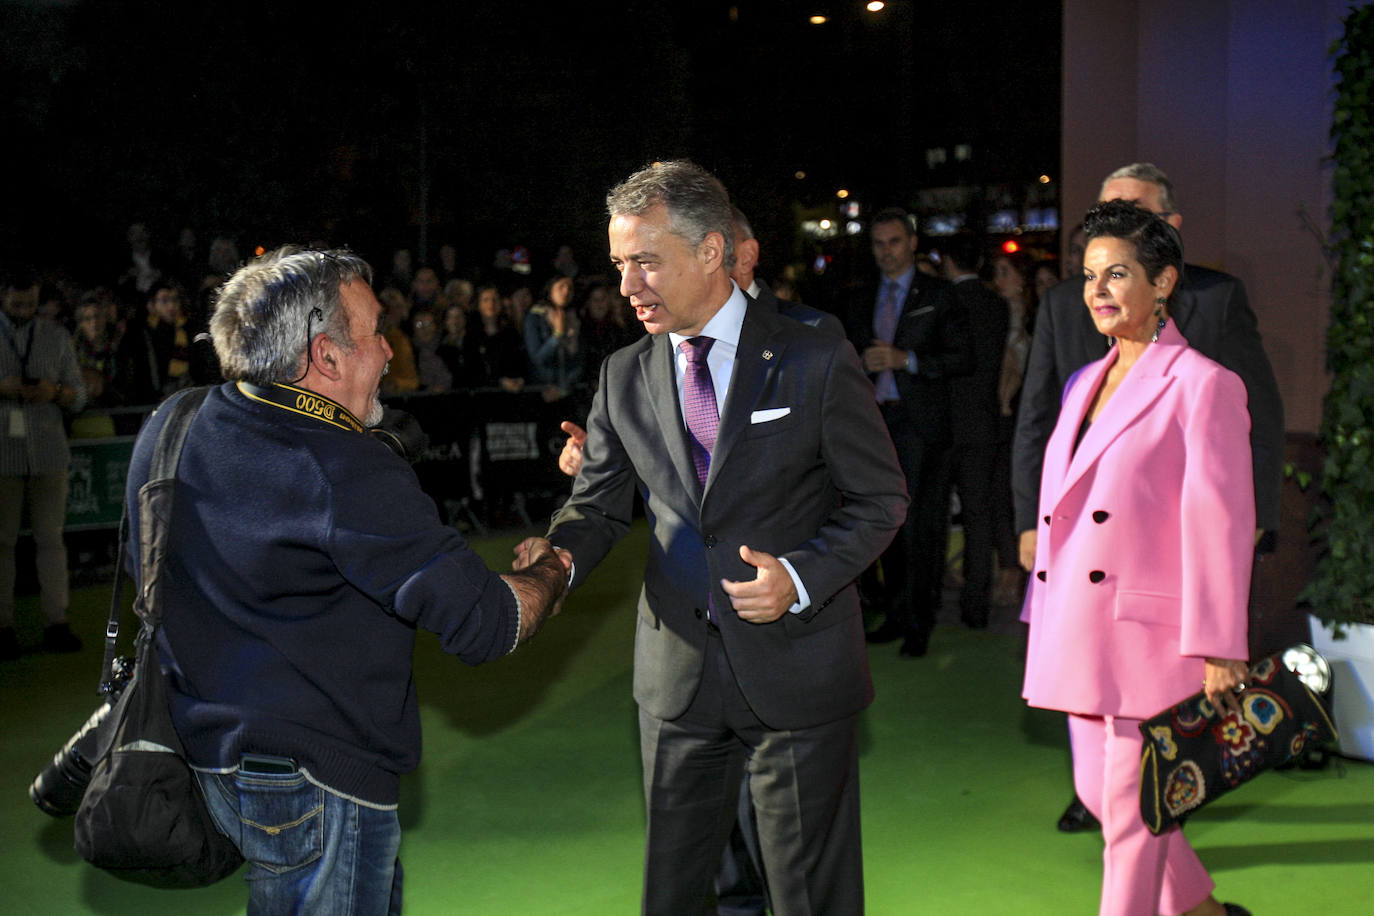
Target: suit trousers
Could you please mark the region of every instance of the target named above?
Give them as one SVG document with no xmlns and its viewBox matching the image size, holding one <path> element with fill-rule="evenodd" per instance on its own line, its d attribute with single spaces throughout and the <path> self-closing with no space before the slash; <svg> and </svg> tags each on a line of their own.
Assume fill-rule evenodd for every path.
<svg viewBox="0 0 1374 916">
<path fill-rule="evenodd" d="M 1087 808 L 1102 824 L 1105 843 L 1103 878 L 1099 916 L 1173 916 L 1194 908 L 1211 894 L 1214 883 L 1177 825 L 1159 836 L 1151 835 L 1139 813 L 1140 761 L 1143 739 L 1138 727 L 1142 720 L 1111 716 L 1097 717 L 1070 714 L 1068 718 L 1072 746 L 1076 792 Z"/>
<path fill-rule="evenodd" d="M 69 600 L 68 558 L 63 535 L 68 487 L 68 473 L 64 470 L 53 474 L 21 476 L 0 476 L 0 626 L 12 626 L 17 572 L 15 553 L 24 508 L 26 503 L 36 550 L 35 558 L 43 612 L 46 625 L 65 621 Z"/>
<path fill-rule="evenodd" d="M 856 715 L 814 727 L 792 730 L 772 730 L 757 719 L 739 690 L 722 639 L 716 634 L 707 640 L 700 686 L 688 710 L 675 720 L 661 720 L 640 709 L 641 748 L 648 822 L 642 910 L 655 916 L 713 913 L 713 883 L 725 843 L 736 818 L 736 804 L 743 772 L 748 768 L 764 874 L 774 916 L 809 916 L 833 913 L 862 914 L 863 896 Z"/>
<path fill-rule="evenodd" d="M 890 618 L 910 633 L 928 635 L 934 627 L 941 601 L 948 540 L 948 497 L 950 450 L 948 444 L 929 441 L 918 434 L 898 404 L 884 405 L 882 412 L 904 473 L 910 502 L 906 518 L 882 556 L 881 562 Z"/>
<path fill-rule="evenodd" d="M 991 596 L 993 557 L 995 545 L 994 528 L 995 519 L 994 494 L 996 443 L 957 443 L 951 451 L 951 482 L 959 494 L 963 535 L 963 571 L 964 583 L 960 598 L 960 610 L 968 617 L 986 619 Z M 949 503 L 946 496 L 940 503 Z"/>
</svg>

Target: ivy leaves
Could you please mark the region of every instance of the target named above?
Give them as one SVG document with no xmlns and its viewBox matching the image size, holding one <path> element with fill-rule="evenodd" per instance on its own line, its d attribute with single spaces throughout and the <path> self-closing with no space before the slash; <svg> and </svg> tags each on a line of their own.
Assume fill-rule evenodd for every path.
<svg viewBox="0 0 1374 916">
<path fill-rule="evenodd" d="M 1332 127 L 1334 172 L 1331 245 L 1335 263 L 1330 324 L 1327 339 L 1327 364 L 1334 377 L 1325 402 L 1320 437 L 1326 453 L 1322 487 L 1328 500 L 1321 536 L 1326 545 L 1314 579 L 1301 595 L 1327 623 L 1374 623 L 1374 6 L 1365 5 L 1347 15 L 1344 34 L 1332 49 L 1338 82 Z"/>
</svg>

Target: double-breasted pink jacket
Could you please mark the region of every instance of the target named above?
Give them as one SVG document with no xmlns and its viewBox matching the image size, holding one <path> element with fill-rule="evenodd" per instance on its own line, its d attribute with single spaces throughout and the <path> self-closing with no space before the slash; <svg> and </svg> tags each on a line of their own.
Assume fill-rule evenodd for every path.
<svg viewBox="0 0 1374 916">
<path fill-rule="evenodd" d="M 1081 426 L 1117 351 L 1083 368 L 1067 392 L 1057 425 L 1047 445 L 1040 493 L 1036 559 L 1024 615 L 1031 625 L 1023 694 L 1031 705 L 1085 715 L 1147 718 L 1202 688 L 1204 658 L 1247 658 L 1247 601 L 1253 557 L 1255 515 L 1246 390 L 1238 376 L 1191 349 L 1171 321 L 1143 354 L 1075 448 Z"/>
</svg>

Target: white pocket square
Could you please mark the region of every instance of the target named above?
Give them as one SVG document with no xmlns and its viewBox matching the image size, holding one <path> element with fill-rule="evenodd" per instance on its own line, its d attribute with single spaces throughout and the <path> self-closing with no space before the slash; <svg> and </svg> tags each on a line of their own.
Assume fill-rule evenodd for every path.
<svg viewBox="0 0 1374 916">
<path fill-rule="evenodd" d="M 755 411 L 751 413 L 750 420 L 750 424 L 755 424 L 764 423 L 779 419 L 786 416 L 790 413 L 790 407 L 782 407 Z"/>
</svg>

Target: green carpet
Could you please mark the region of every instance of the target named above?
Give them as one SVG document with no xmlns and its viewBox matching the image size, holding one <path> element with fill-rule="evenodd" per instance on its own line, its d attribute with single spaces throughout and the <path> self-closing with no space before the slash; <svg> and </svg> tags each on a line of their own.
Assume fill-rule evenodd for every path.
<svg viewBox="0 0 1374 916">
<path fill-rule="evenodd" d="M 415 671 L 423 705 L 425 749 L 421 769 L 402 783 L 406 913 L 411 914 L 630 914 L 638 911 L 643 816 L 634 705 L 629 691 L 634 606 L 647 534 L 642 524 L 529 646 L 496 663 L 474 670 L 441 653 L 433 636 L 421 635 Z M 871 914 L 1086 914 L 1096 912 L 1101 844 L 1097 835 L 1060 835 L 1053 824 L 1071 793 L 1063 716 L 1027 709 L 1019 697 L 1021 642 L 1014 623 L 1002 619 L 988 632 L 941 625 L 926 660 L 899 660 L 894 646 L 876 647 L 871 662 L 879 696 L 861 724 L 866 887 Z M 247 894 L 238 876 L 200 891 L 157 891 L 123 883 L 85 865 L 72 852 L 70 822 L 50 819 L 29 802 L 25 789 L 38 770 L 92 710 L 108 588 L 95 587 L 74 593 L 73 624 L 88 646 L 76 656 L 28 655 L 0 667 L 0 912 L 12 914 L 242 914 Z M 1340 759 L 1324 771 L 1267 773 L 1194 818 L 1187 831 L 1226 899 L 1245 903 L 1259 916 L 1271 914 L 1368 914 L 1374 906 L 1374 765 Z M 490 563 L 505 569 L 516 537 L 486 539 L 477 545 Z M 36 639 L 33 602 L 21 601 L 21 640 Z"/>
</svg>

